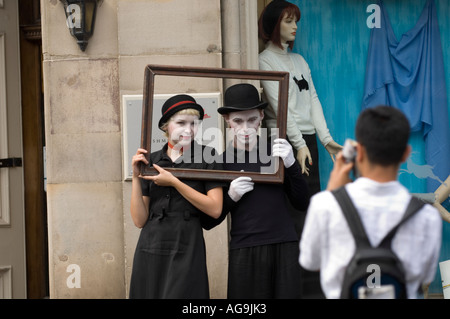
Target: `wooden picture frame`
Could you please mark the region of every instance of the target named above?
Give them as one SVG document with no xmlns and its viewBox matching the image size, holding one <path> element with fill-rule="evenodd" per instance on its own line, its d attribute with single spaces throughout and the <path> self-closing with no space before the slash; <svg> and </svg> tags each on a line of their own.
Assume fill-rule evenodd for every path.
<svg viewBox="0 0 450 319">
<path fill-rule="evenodd" d="M 141 148 L 148 150 L 147 159 L 149 159 L 151 152 L 152 131 L 151 126 L 153 122 L 153 102 L 155 79 L 157 75 L 187 77 L 216 78 L 227 79 L 279 81 L 278 107 L 277 118 L 278 136 L 281 138 L 286 138 L 287 105 L 288 99 L 289 73 L 276 71 L 246 70 L 181 66 L 153 65 L 147 65 L 145 69 L 143 97 L 141 136 Z M 240 176 L 250 176 L 254 182 L 263 183 L 282 183 L 284 180 L 284 165 L 278 165 L 277 170 L 273 173 L 245 172 L 222 170 L 187 169 L 173 168 L 164 168 L 180 179 L 203 180 L 224 181 L 229 182 Z M 158 173 L 154 168 L 147 165 L 142 164 L 140 168 L 141 175 L 146 176 L 157 175 Z"/>
</svg>

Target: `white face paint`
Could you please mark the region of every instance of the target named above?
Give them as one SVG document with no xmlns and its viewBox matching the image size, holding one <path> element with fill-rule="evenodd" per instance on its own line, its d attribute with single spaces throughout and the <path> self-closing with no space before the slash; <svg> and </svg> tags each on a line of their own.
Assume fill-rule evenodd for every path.
<svg viewBox="0 0 450 319">
<path fill-rule="evenodd" d="M 190 145 L 192 141 L 197 133 L 198 127 L 200 123 L 199 117 L 195 115 L 179 114 L 175 114 L 169 121 L 167 128 L 168 135 L 170 144 L 175 145 L 181 148 Z"/>
<path fill-rule="evenodd" d="M 257 140 L 257 132 L 264 115 L 263 111 L 259 109 L 253 109 L 251 110 L 235 112 L 230 112 L 225 118 L 226 122 L 233 131 L 235 138 L 235 146 L 242 149 L 243 148 L 250 149 L 256 144 Z"/>
<path fill-rule="evenodd" d="M 297 26 L 297 20 L 295 16 L 288 16 L 286 13 L 280 23 L 280 37 L 281 43 L 286 43 L 289 41 L 294 41 L 296 36 Z"/>
</svg>

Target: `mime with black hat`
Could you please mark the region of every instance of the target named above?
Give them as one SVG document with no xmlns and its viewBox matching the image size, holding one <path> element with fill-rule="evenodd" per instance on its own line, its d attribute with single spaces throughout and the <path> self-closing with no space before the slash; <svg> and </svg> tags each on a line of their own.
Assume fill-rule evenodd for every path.
<svg viewBox="0 0 450 319">
<path fill-rule="evenodd" d="M 234 85 L 227 89 L 224 96 L 224 106 L 218 109 L 233 134 L 231 141 L 223 155 L 223 166 L 224 170 L 261 172 L 266 164 L 260 159 L 265 155 L 281 158 L 285 167 L 285 180 L 283 184 L 268 184 L 254 183 L 250 177 L 242 176 L 232 181 L 228 189 L 224 193 L 224 210 L 219 220 L 223 220 L 230 211 L 231 218 L 228 283 L 228 299 L 257 298 L 301 298 L 300 266 L 298 262 L 299 249 L 298 244 L 299 239 L 287 206 L 287 197 L 297 209 L 306 209 L 309 202 L 308 187 L 302 175 L 299 163 L 295 160 L 291 145 L 284 139 L 275 139 L 273 145 L 270 145 L 270 139 L 262 141 L 258 133 L 267 103 L 261 101 L 258 90 L 251 84 L 242 83 Z M 260 154 L 265 151 L 270 154 Z"/>
</svg>

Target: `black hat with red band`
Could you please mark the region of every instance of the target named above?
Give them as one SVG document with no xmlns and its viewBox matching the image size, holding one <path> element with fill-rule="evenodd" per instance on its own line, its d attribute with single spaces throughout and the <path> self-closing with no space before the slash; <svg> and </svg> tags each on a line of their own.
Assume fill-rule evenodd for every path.
<svg viewBox="0 0 450 319">
<path fill-rule="evenodd" d="M 170 98 L 163 104 L 162 109 L 162 116 L 157 127 L 161 128 L 175 113 L 184 109 L 193 109 L 198 110 L 200 114 L 199 120 L 202 120 L 204 116 L 204 111 L 202 106 L 198 104 L 194 98 L 188 95 L 184 94 L 180 94 L 174 96 Z"/>
</svg>

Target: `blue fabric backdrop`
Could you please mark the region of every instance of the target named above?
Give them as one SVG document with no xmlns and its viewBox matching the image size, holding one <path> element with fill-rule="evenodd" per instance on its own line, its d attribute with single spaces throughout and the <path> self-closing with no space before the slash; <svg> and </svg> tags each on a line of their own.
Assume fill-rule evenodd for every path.
<svg viewBox="0 0 450 319">
<path fill-rule="evenodd" d="M 329 129 L 335 141 L 342 145 L 347 137 L 354 138 L 354 129 L 356 120 L 360 112 L 363 98 L 367 56 L 371 31 L 366 22 L 372 12 L 365 12 L 369 4 L 377 4 L 377 0 L 324 0 L 310 1 L 290 0 L 299 6 L 302 14 L 293 51 L 302 54 L 309 64 L 316 89 L 322 104 Z M 397 39 L 415 26 L 428 0 L 384 0 L 384 5 L 388 13 L 392 27 Z M 426 179 L 420 177 L 417 172 L 427 164 L 425 158 L 425 146 L 422 132 L 413 132 L 410 141 L 413 151 L 408 164 L 402 165 L 399 181 L 414 193 L 427 193 Z M 450 0 L 435 0 L 442 45 L 447 94 L 450 98 L 450 18 Z M 333 164 L 325 148 L 319 147 L 320 173 L 322 188 L 326 186 Z M 444 221 L 443 232 L 443 240 L 440 261 L 450 259 L 450 225 Z M 436 277 L 430 288 L 430 293 L 442 293 L 442 289 L 439 269 L 437 269 Z M 450 205 L 448 199 L 443 205 L 449 210 Z M 450 111 L 450 101 L 446 108 Z"/>
<path fill-rule="evenodd" d="M 362 105 L 363 109 L 372 107 L 382 104 L 393 106 L 403 111 L 408 118 L 413 132 L 422 132 L 425 144 L 425 159 L 428 165 L 424 167 L 417 167 L 407 166 L 412 173 L 421 178 L 428 176 L 427 185 L 428 192 L 434 192 L 450 174 L 450 136 L 447 107 L 447 100 L 445 74 L 438 21 L 434 0 L 428 0 L 423 12 L 416 25 L 399 39 L 394 35 L 388 14 L 382 0 L 378 0 L 381 18 L 380 28 L 372 28 L 366 67 L 365 86 L 365 92 Z"/>
</svg>

